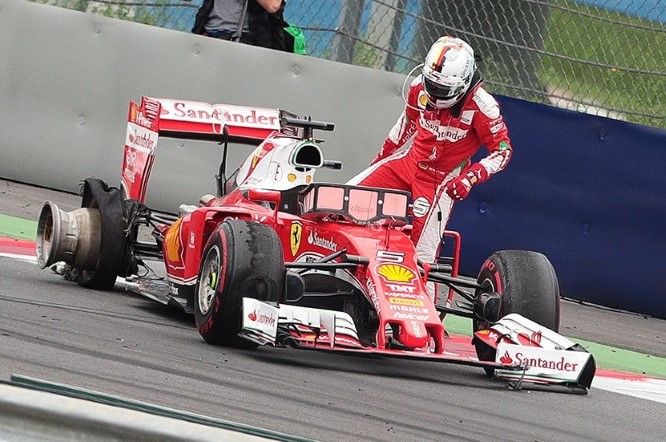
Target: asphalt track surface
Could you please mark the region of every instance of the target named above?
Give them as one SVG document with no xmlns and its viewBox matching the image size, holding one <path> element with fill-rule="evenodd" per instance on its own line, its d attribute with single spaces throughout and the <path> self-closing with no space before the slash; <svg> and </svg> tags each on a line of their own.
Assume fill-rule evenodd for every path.
<svg viewBox="0 0 666 442">
<path fill-rule="evenodd" d="M 289 349 L 264 348 L 254 351 L 231 350 L 206 344 L 195 329 L 192 318 L 131 293 L 85 290 L 30 262 L 0 257 L 0 380 L 16 374 L 89 389 L 311 439 L 337 441 L 509 440 L 514 441 L 660 441 L 666 433 L 666 404 L 592 388 L 586 396 L 539 390 L 510 391 L 501 383 L 486 378 L 479 368 L 425 362 L 344 356 Z M 649 355 L 665 357 L 666 321 L 564 301 L 561 332 L 571 338 L 612 345 Z M 79 207 L 79 197 L 0 180 L 0 213 L 35 221 L 45 199 L 56 201 L 64 211 Z"/>
</svg>

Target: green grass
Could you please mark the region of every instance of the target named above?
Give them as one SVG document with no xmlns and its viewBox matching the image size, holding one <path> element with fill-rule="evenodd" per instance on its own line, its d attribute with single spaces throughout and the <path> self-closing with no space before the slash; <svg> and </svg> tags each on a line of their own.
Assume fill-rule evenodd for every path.
<svg viewBox="0 0 666 442">
<path fill-rule="evenodd" d="M 0 237 L 7 237 L 17 239 L 30 240 L 35 241 L 37 230 L 37 221 L 26 220 L 6 215 L 0 214 Z"/>
<path fill-rule="evenodd" d="M 543 82 L 569 91 L 577 98 L 593 98 L 598 106 L 626 112 L 626 120 L 666 129 L 666 33 L 663 24 L 644 21 L 605 10 L 588 7 L 563 0 L 552 1 L 545 47 L 545 52 L 558 54 L 543 56 L 538 74 Z M 576 13 L 561 8 L 576 9 Z M 631 115 L 634 113 L 654 116 Z M 654 74 L 634 71 L 650 71 Z M 590 61 L 585 63 L 576 60 Z"/>
</svg>

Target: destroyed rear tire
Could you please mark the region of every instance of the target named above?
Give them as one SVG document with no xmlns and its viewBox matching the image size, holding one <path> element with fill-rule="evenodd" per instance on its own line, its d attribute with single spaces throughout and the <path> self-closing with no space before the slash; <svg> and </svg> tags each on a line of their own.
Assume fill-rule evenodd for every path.
<svg viewBox="0 0 666 442">
<path fill-rule="evenodd" d="M 101 218 L 101 232 L 98 233 L 100 242 L 99 253 L 94 269 L 78 269 L 77 283 L 81 286 L 86 288 L 109 291 L 113 290 L 117 277 L 121 274 L 127 246 L 127 238 L 125 234 L 126 223 L 125 223 L 123 202 L 120 190 L 114 187 L 109 187 L 104 181 L 93 178 L 87 178 L 84 183 L 82 207 L 99 211 Z"/>
</svg>

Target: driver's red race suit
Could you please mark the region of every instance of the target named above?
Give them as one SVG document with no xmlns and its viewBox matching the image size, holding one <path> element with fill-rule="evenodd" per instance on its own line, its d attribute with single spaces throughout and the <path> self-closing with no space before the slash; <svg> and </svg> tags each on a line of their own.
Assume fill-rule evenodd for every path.
<svg viewBox="0 0 666 442">
<path fill-rule="evenodd" d="M 454 198 L 461 199 L 465 197 L 473 184 L 484 181 L 490 176 L 504 169 L 510 159 L 512 152 L 509 136 L 497 102 L 482 86 L 480 81 L 472 85 L 469 92 L 452 108 L 432 109 L 428 106 L 420 75 L 411 83 L 407 96 L 407 105 L 390 132 L 377 156 L 368 168 L 350 180 L 349 184 L 405 190 L 411 192 L 413 200 L 413 222 L 412 239 L 416 247 L 418 258 L 424 262 L 434 262 L 443 232 L 449 218 Z M 488 155 L 475 164 L 471 164 L 470 159 L 483 144 L 487 147 Z M 399 150 L 416 133 L 412 144 L 405 149 Z"/>
</svg>

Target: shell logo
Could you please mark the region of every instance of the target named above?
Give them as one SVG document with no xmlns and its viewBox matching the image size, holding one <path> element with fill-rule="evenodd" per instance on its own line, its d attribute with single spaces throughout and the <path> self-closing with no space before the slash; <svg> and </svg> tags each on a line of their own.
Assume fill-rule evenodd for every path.
<svg viewBox="0 0 666 442">
<path fill-rule="evenodd" d="M 418 101 L 421 107 L 425 108 L 427 106 L 428 102 L 427 97 L 425 94 L 426 93 L 421 92 L 418 97 Z"/>
<path fill-rule="evenodd" d="M 391 282 L 397 282 L 408 283 L 412 281 L 416 276 L 413 271 L 406 267 L 398 264 L 379 264 L 376 269 L 376 273 L 383 277 L 386 281 Z"/>
</svg>

